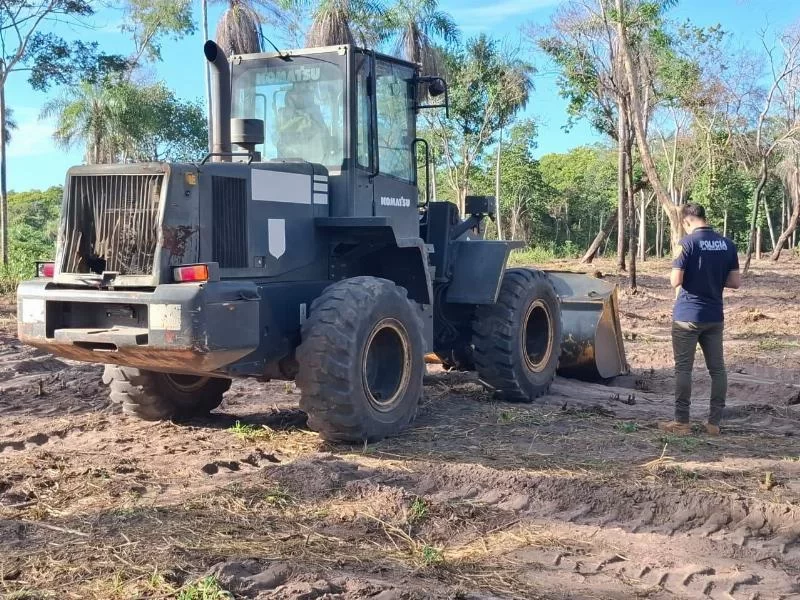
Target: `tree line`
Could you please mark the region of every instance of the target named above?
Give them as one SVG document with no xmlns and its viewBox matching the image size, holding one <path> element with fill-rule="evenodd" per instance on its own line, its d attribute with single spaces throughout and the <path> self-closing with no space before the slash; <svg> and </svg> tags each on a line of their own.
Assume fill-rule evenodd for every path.
<svg viewBox="0 0 800 600">
<path fill-rule="evenodd" d="M 296 47 L 354 43 L 395 54 L 421 64 L 424 74 L 445 76 L 450 86 L 450 119 L 441 109 L 420 112 L 420 132 L 431 148 L 430 186 L 434 200 L 450 200 L 462 207 L 467 193 L 494 194 L 500 201 L 492 236 L 517 239 L 589 262 L 603 252 L 616 252 L 618 268 L 628 271 L 634 288 L 636 261 L 669 254 L 683 234 L 677 209 L 688 200 L 704 203 L 713 223 L 746 250 L 745 270 L 752 254 L 768 248 L 776 261 L 783 249 L 795 246 L 800 206 L 800 159 L 797 152 L 797 93 L 800 86 L 800 28 L 759 32 L 760 51 L 745 51 L 722 26 L 703 27 L 673 18 L 676 0 L 565 0 L 545 24 L 524 24 L 515 44 L 486 34 L 464 39 L 453 19 L 432 0 L 321 0 L 227 0 L 215 32 L 218 43 L 229 54 L 269 50 L 275 42 Z M 126 14 L 124 29 L 134 47 L 130 55 L 110 55 L 94 44 L 66 41 L 44 26 L 68 15 L 73 23 L 88 23 L 98 5 L 88 0 L 23 0 L 3 3 L 0 25 L 5 50 L 0 62 L 0 216 L 4 263 L 8 258 L 5 152 L 11 122 L 3 91 L 8 77 L 24 70 L 32 87 L 42 90 L 68 83 L 67 90 L 46 105 L 42 115 L 56 118 L 55 142 L 64 147 L 83 146 L 87 163 L 174 159 L 198 156 L 208 144 L 205 114 L 199 103 L 179 100 L 164 82 L 151 80 L 142 66 L 161 59 L 163 39 L 182 37 L 197 30 L 197 11 L 190 1 L 126 0 L 118 5 Z M 539 71 L 555 71 L 560 92 L 567 102 L 564 129 L 583 119 L 601 135 L 603 142 L 558 154 L 537 155 L 537 124 L 525 111 L 534 94 Z"/>
</svg>

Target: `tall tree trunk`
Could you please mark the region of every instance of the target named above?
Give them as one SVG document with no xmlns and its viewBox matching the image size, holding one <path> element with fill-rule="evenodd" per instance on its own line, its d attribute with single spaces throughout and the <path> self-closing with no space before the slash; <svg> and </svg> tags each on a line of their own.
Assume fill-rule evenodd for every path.
<svg viewBox="0 0 800 600">
<path fill-rule="evenodd" d="M 512 206 L 510 230 L 510 240 L 515 240 L 516 238 L 517 231 L 519 219 L 519 214 L 518 209 L 516 204 Z"/>
<path fill-rule="evenodd" d="M 761 260 L 762 240 L 762 229 L 759 225 L 756 230 L 755 256 L 756 260 Z"/>
<path fill-rule="evenodd" d="M 436 173 L 435 160 L 432 160 L 430 175 L 431 179 L 431 201 L 437 201 L 436 184 Z"/>
<path fill-rule="evenodd" d="M 727 207 L 725 207 L 723 215 L 723 236 L 727 238 L 728 226 L 728 218 L 729 212 Z"/>
<path fill-rule="evenodd" d="M 781 204 L 781 216 L 780 231 L 782 232 L 786 229 L 786 225 L 789 215 L 788 204 L 788 200 L 785 185 L 783 189 Z"/>
<path fill-rule="evenodd" d="M 618 217 L 617 230 L 617 266 L 619 270 L 626 271 L 625 256 L 625 230 L 626 208 L 625 204 L 627 199 L 626 188 L 626 156 L 627 148 L 626 139 L 628 132 L 628 127 L 626 121 L 627 112 L 624 106 L 624 101 L 621 96 L 618 102 L 618 170 L 617 176 L 618 194 L 618 209 L 617 213 Z"/>
<path fill-rule="evenodd" d="M 786 227 L 780 236 L 773 250 L 771 257 L 771 261 L 777 261 L 787 241 L 794 233 L 797 227 L 798 221 L 800 217 L 800 190 L 795 192 L 792 207 L 792 212 L 788 219 Z"/>
<path fill-rule="evenodd" d="M 613 233 L 614 229 L 617 225 L 617 224 L 614 219 L 612 222 L 611 228 L 608 235 L 605 240 L 602 253 L 606 254 L 608 250 L 608 246 L 611 238 L 611 234 Z"/>
<path fill-rule="evenodd" d="M 670 222 L 672 249 L 677 247 L 683 234 L 682 224 L 678 214 L 677 206 L 671 201 L 670 196 L 663 184 L 650 150 L 645 130 L 643 111 L 639 90 L 640 83 L 635 73 L 625 25 L 625 13 L 623 0 L 616 0 L 617 16 L 618 20 L 617 25 L 619 40 L 619 47 L 623 63 L 628 85 L 630 108 L 636 137 L 637 145 L 645 172 L 652 187 Z"/>
<path fill-rule="evenodd" d="M 776 241 L 772 220 L 767 200 L 765 195 L 763 198 L 763 204 L 768 228 L 770 236 L 770 240 L 772 245 L 772 249 L 774 250 Z"/>
<path fill-rule="evenodd" d="M 0 81 L 0 253 L 2 257 L 2 265 L 8 265 L 9 260 L 8 253 L 8 210 L 7 187 L 7 163 L 6 165 L 7 155 L 6 153 L 7 147 L 5 135 L 6 129 L 6 119 L 5 88 L 4 81 Z M 5 76 L 4 72 L 1 76 Z"/>
<path fill-rule="evenodd" d="M 465 199 L 468 192 L 468 188 L 466 182 L 459 188 L 458 195 L 458 201 L 459 213 L 462 218 L 465 218 Z"/>
<path fill-rule="evenodd" d="M 610 232 L 613 228 L 614 224 L 617 219 L 617 210 L 614 210 L 609 216 L 592 242 L 584 255 L 580 260 L 580 263 L 587 264 L 591 264 L 596 256 L 599 249 L 604 240 L 609 236 Z"/>
<path fill-rule="evenodd" d="M 639 260 L 644 261 L 646 258 L 646 250 L 647 236 L 646 232 L 647 214 L 647 208 L 648 204 L 645 191 L 641 191 L 641 205 L 639 213 L 639 230 L 638 253 Z"/>
<path fill-rule="evenodd" d="M 503 130 L 501 126 L 499 133 L 496 156 L 495 190 L 496 208 L 496 216 L 497 236 L 498 240 L 503 240 L 503 235 L 501 215 L 500 176 L 501 178 L 501 156 L 502 136 Z"/>
<path fill-rule="evenodd" d="M 636 268 L 637 244 L 636 221 L 635 195 L 633 187 L 633 168 L 630 135 L 626 140 L 628 147 L 626 154 L 626 178 L 628 217 L 629 232 L 628 236 L 629 250 L 629 284 L 631 289 L 635 291 L 637 289 Z"/>
<path fill-rule="evenodd" d="M 743 274 L 747 274 L 750 265 L 755 239 L 756 226 L 760 202 L 761 194 L 766 183 L 768 172 L 768 156 L 762 156 L 761 161 L 760 176 L 759 181 L 753 195 L 753 205 L 751 215 L 747 249 L 745 263 L 742 270 Z"/>
<path fill-rule="evenodd" d="M 663 233 L 663 211 L 659 204 L 656 208 L 656 238 L 655 242 L 656 250 L 656 257 L 660 259 L 662 255 Z"/>
</svg>

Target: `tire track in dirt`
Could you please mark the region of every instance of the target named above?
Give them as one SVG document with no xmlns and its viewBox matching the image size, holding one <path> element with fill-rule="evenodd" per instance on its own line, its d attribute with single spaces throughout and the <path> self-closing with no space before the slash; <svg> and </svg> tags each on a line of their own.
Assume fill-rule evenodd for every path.
<svg viewBox="0 0 800 600">
<path fill-rule="evenodd" d="M 587 593 L 604 592 L 599 597 L 629 597 L 634 594 L 665 594 L 669 597 L 746 598 L 800 598 L 800 511 L 795 507 L 706 492 L 702 490 L 674 488 L 633 481 L 609 481 L 547 473 L 506 472 L 470 464 L 405 464 L 412 472 L 366 467 L 337 457 L 321 456 L 270 469 L 268 475 L 309 499 L 327 495 L 341 500 L 354 499 L 381 507 L 392 506 L 392 498 L 423 498 L 433 506 L 466 504 L 490 511 L 482 517 L 501 514 L 517 528 L 545 531 L 547 541 L 540 546 L 523 544 L 502 557 L 516 565 L 517 576 L 547 594 L 567 590 Z M 455 545 L 449 551 L 459 553 L 459 536 L 446 540 Z M 572 540 L 558 547 L 549 547 L 553 540 Z"/>
</svg>

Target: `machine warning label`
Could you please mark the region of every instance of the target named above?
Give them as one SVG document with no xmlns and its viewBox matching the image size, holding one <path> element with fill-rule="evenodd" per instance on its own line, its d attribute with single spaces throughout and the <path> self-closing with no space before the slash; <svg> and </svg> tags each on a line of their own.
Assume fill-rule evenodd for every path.
<svg viewBox="0 0 800 600">
<path fill-rule="evenodd" d="M 381 206 L 402 207 L 410 207 L 411 203 L 410 199 L 402 196 L 400 198 L 383 196 L 380 199 Z"/>
</svg>

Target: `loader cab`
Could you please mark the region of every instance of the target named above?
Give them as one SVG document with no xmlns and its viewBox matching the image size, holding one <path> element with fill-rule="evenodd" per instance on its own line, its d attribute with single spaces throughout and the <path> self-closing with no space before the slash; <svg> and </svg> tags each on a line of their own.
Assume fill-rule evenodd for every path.
<svg viewBox="0 0 800 600">
<path fill-rule="evenodd" d="M 262 161 L 304 161 L 321 164 L 328 169 L 329 217 L 388 217 L 398 237 L 419 237 L 417 162 L 415 157 L 417 97 L 430 87 L 430 81 L 421 79 L 415 64 L 348 45 L 290 51 L 280 54 L 258 54 L 235 56 L 231 59 L 232 118 L 264 120 L 264 140 L 254 148 Z"/>
</svg>

